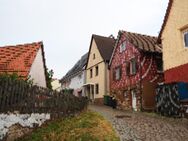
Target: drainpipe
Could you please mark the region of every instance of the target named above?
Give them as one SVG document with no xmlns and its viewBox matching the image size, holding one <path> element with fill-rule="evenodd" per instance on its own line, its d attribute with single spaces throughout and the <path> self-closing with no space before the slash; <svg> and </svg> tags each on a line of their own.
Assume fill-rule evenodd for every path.
<svg viewBox="0 0 188 141">
<path fill-rule="evenodd" d="M 143 111 L 143 103 L 141 102 L 143 102 L 142 89 L 142 72 L 141 59 L 141 55 L 139 58 L 139 63 L 140 61 L 139 66 L 140 72 L 139 70 L 140 76 L 140 84 L 139 82 L 140 86 L 140 91 L 141 101 L 140 99 L 141 105 L 141 111 Z"/>
<path fill-rule="evenodd" d="M 106 92 L 107 88 L 107 79 L 106 81 L 107 77 L 107 74 L 106 61 L 104 61 L 105 68 L 104 71 L 104 95 L 106 95 L 107 91 Z"/>
</svg>

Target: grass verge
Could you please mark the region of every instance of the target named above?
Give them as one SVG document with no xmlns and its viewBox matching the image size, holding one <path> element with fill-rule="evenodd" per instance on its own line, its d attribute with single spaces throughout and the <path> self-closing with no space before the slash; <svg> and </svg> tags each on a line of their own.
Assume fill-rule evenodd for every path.
<svg viewBox="0 0 188 141">
<path fill-rule="evenodd" d="M 87 111 L 75 117 L 71 117 L 63 119 L 58 119 L 60 120 L 50 122 L 46 125 L 43 127 L 39 128 L 30 135 L 18 140 L 21 141 L 119 141 L 119 139 L 117 136 L 110 123 L 107 121 L 100 115 L 94 112 L 90 111 Z"/>
</svg>

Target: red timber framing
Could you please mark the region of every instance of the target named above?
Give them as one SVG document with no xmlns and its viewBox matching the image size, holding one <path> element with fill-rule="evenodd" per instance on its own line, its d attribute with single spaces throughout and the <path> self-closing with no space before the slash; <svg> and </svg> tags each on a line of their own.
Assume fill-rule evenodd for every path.
<svg viewBox="0 0 188 141">
<path fill-rule="evenodd" d="M 163 82 L 163 74 L 160 67 L 162 66 L 161 61 L 162 63 L 162 55 L 160 46 L 156 45 L 157 38 L 149 36 L 133 33 L 122 31 L 120 31 L 118 37 L 111 59 L 110 64 L 110 91 L 111 95 L 115 95 L 118 103 L 118 108 L 123 109 L 132 109 L 136 110 L 145 109 L 145 110 L 149 109 L 153 109 L 155 104 L 154 102 L 155 90 L 155 86 L 159 83 Z M 116 74 L 115 69 L 119 67 L 121 68 L 120 74 Z M 120 75 L 119 79 L 114 78 L 118 76 L 116 75 Z"/>
</svg>

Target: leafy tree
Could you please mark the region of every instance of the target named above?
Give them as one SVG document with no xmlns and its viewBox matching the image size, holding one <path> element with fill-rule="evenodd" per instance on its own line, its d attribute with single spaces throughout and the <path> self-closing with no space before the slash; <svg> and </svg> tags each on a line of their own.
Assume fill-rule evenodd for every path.
<svg viewBox="0 0 188 141">
<path fill-rule="evenodd" d="M 52 85 L 51 84 L 54 73 L 52 69 L 50 70 L 47 69 L 47 74 L 46 79 L 47 83 L 47 87 L 52 90 Z"/>
</svg>

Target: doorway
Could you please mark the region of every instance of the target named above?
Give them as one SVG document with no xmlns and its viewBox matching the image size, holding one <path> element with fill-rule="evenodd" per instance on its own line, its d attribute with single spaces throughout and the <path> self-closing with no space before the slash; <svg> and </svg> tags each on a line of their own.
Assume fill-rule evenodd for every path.
<svg viewBox="0 0 188 141">
<path fill-rule="evenodd" d="M 136 94 L 136 90 L 131 90 L 132 100 L 132 107 L 134 111 L 137 111 L 137 101 Z"/>
</svg>

